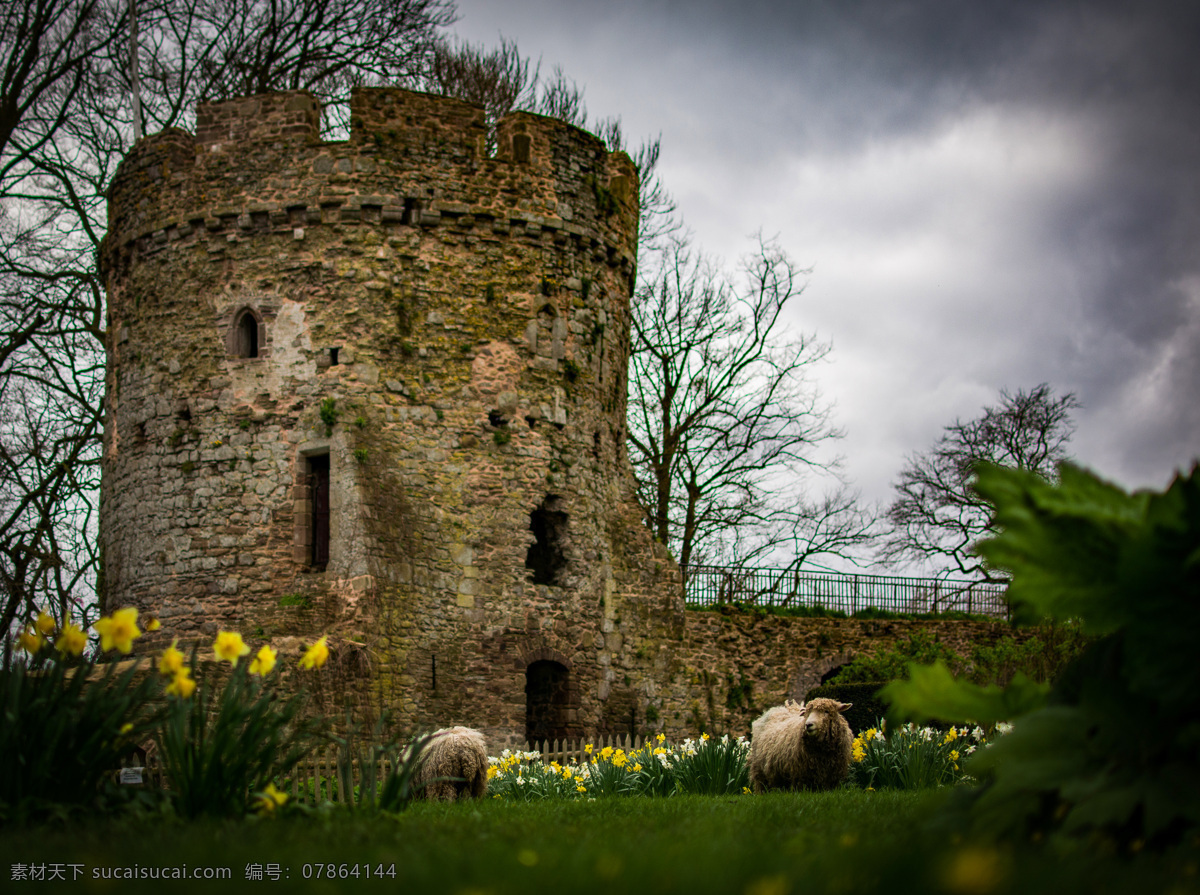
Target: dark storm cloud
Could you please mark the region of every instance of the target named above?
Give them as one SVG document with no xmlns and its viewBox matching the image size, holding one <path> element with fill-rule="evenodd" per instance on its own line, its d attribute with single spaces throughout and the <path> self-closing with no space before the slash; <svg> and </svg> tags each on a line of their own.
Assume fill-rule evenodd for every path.
<svg viewBox="0 0 1200 895">
<path fill-rule="evenodd" d="M 499 28 L 585 84 L 596 113 L 624 113 L 630 133 L 663 131 L 667 186 L 682 195 L 690 222 L 707 235 L 742 236 L 775 215 L 768 227 L 799 236 L 793 249 L 816 268 L 813 291 L 837 312 L 824 315 L 842 385 L 855 383 L 854 395 L 832 393 L 847 409 L 850 437 L 877 459 L 922 450 L 954 415 L 970 415 L 1001 387 L 1028 388 L 1043 380 L 1084 400 L 1075 444 L 1080 456 L 1120 480 L 1165 483 L 1165 473 L 1200 450 L 1200 185 L 1200 3 L 1026 0 L 835 0 L 781 4 L 776 0 L 610 0 L 606 4 L 536 0 L 499 10 L 478 0 L 463 0 L 464 24 L 486 18 L 490 25 L 472 36 L 493 41 Z M 907 372 L 925 378 L 903 386 L 928 389 L 931 409 L 907 405 L 895 381 Z M 897 337 L 886 340 L 870 330 L 885 314 Z M 911 423 L 926 414 L 925 434 Z"/>
<path fill-rule="evenodd" d="M 1051 212 L 1045 249 L 1074 266 L 1086 314 L 1082 362 L 1071 373 L 1097 416 L 1117 425 L 1123 412 L 1145 414 L 1144 425 L 1112 430 L 1108 437 L 1124 443 L 1122 461 L 1145 471 L 1200 452 L 1200 293 L 1200 3 L 1048 2 L 964 3 L 953 0 L 802 3 L 779 9 L 773 2 L 746 3 L 667 4 L 665 8 L 704 34 L 722 33 L 739 55 L 768 60 L 779 80 L 761 85 L 799 137 L 798 152 L 852 152 L 869 143 L 918 136 L 975 107 L 1000 105 L 1079 121 L 1090 131 L 1095 164 L 1089 183 L 1070 203 Z"/>
</svg>

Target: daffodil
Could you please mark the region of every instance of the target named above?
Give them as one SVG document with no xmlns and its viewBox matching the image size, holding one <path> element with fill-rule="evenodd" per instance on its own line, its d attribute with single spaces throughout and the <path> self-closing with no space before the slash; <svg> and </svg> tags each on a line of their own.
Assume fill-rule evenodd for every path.
<svg viewBox="0 0 1200 895">
<path fill-rule="evenodd" d="M 87 643 L 87 638 L 82 629 L 70 622 L 66 622 L 60 630 L 55 642 L 56 649 L 65 655 L 81 655 Z"/>
<path fill-rule="evenodd" d="M 171 676 L 176 674 L 183 668 L 184 660 L 184 654 L 176 648 L 177 639 L 172 641 L 171 645 L 162 651 L 158 664 L 158 668 L 161 674 L 165 676 Z"/>
<path fill-rule="evenodd" d="M 257 812 L 261 815 L 273 815 L 276 809 L 283 806 L 290 796 L 276 788 L 272 781 L 265 788 L 256 798 Z"/>
<path fill-rule="evenodd" d="M 268 645 L 264 645 L 259 651 L 256 656 L 252 661 L 249 670 L 250 674 L 259 675 L 266 675 L 276 666 L 276 652 Z"/>
<path fill-rule="evenodd" d="M 46 637 L 54 634 L 57 628 L 57 624 L 52 616 L 43 611 L 39 613 L 36 623 L 36 627 L 39 633 Z"/>
<path fill-rule="evenodd" d="M 239 658 L 250 653 L 250 647 L 246 644 L 239 633 L 222 631 L 218 633 L 213 647 L 217 660 L 228 661 L 232 666 L 236 666 Z"/>
<path fill-rule="evenodd" d="M 176 672 L 171 682 L 166 689 L 166 694 L 188 699 L 193 693 L 196 687 L 196 682 L 190 678 L 190 669 L 183 667 Z"/>
<path fill-rule="evenodd" d="M 110 617 L 101 618 L 95 625 L 96 631 L 101 635 L 101 648 L 106 651 L 115 648 L 127 655 L 132 649 L 132 641 L 142 634 L 137 625 L 137 608 L 127 607 L 114 612 Z"/>
<path fill-rule="evenodd" d="M 320 639 L 309 647 L 299 662 L 300 666 L 306 669 L 317 669 L 323 666 L 329 657 L 329 650 L 327 644 L 327 637 L 323 635 Z"/>
<path fill-rule="evenodd" d="M 32 655 L 36 655 L 45 643 L 45 639 L 41 633 L 35 628 L 31 626 L 27 626 L 18 637 L 18 641 L 21 647 L 27 652 Z"/>
<path fill-rule="evenodd" d="M 161 622 L 155 617 L 150 617 L 146 623 L 146 632 L 153 632 L 161 629 Z"/>
</svg>

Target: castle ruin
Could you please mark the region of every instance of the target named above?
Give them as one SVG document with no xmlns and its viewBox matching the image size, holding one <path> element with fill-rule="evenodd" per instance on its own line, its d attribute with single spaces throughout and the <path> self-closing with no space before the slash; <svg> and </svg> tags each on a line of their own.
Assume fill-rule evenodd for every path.
<svg viewBox="0 0 1200 895">
<path fill-rule="evenodd" d="M 171 641 L 208 643 L 220 628 L 298 651 L 302 642 L 329 632 L 344 694 L 358 707 L 393 710 L 412 730 L 461 723 L 481 728 L 497 745 L 594 734 L 746 727 L 753 712 L 810 686 L 851 648 L 896 633 L 847 620 L 741 619 L 685 612 L 676 567 L 642 524 L 624 441 L 630 303 L 635 277 L 639 186 L 631 160 L 577 127 L 521 111 L 504 117 L 490 139 L 481 107 L 390 87 L 355 90 L 347 141 L 321 141 L 319 103 L 306 92 L 279 93 L 199 106 L 195 135 L 174 129 L 140 141 L 125 159 L 109 191 L 109 230 L 100 255 L 108 296 L 108 367 L 101 517 L 103 607 L 136 606 L 163 622 L 146 649 Z"/>
</svg>

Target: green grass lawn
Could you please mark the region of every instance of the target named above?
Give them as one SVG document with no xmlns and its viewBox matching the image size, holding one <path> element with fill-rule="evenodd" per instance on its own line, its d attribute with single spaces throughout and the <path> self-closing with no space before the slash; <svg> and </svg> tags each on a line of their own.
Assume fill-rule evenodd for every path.
<svg viewBox="0 0 1200 895">
<path fill-rule="evenodd" d="M 1083 892 L 1142 893 L 1199 892 L 1194 867 L 1185 857 L 1123 859 L 1085 854 L 1057 858 L 1040 852 L 973 845 L 936 826 L 939 795 L 845 790 L 829 793 L 728 797 L 622 798 L 524 803 L 493 800 L 445 805 L 416 804 L 398 817 L 332 815 L 229 822 L 124 821 L 1 831 L 5 891 L 196 892 L 252 891 L 315 892 L 363 888 L 386 892 L 516 893 L 736 893 L 750 895 L 871 892 L 956 893 L 971 895 Z M 228 868 L 228 881 L 95 879 L 112 868 L 165 868 L 186 865 L 190 874 L 198 868 Z M 61 867 L 68 881 L 19 881 L 19 865 Z M 248 865 L 261 867 L 264 879 L 247 880 Z M 270 865 L 277 865 L 279 880 L 269 879 Z"/>
</svg>

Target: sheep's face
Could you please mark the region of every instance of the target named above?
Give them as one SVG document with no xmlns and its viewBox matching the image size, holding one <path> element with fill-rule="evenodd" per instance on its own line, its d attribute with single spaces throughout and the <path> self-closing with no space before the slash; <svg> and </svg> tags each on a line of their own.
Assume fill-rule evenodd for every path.
<svg viewBox="0 0 1200 895">
<path fill-rule="evenodd" d="M 842 703 L 832 699 L 822 698 L 813 700 L 805 705 L 804 728 L 804 737 L 819 740 L 832 738 L 840 723 L 840 713 L 850 708 L 852 704 Z"/>
</svg>

